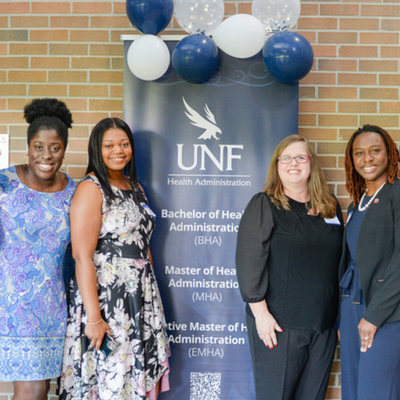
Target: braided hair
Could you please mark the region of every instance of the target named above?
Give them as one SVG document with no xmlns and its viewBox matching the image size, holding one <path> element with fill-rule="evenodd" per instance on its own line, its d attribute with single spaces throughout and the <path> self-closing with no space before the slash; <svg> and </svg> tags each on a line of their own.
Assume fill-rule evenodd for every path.
<svg viewBox="0 0 400 400">
<path fill-rule="evenodd" d="M 362 195 L 365 191 L 366 185 L 364 178 L 357 172 L 354 166 L 353 155 L 353 144 L 356 137 L 363 133 L 371 132 L 379 134 L 382 138 L 385 144 L 388 156 L 388 164 L 387 171 L 388 181 L 393 184 L 397 176 L 399 176 L 399 152 L 394 141 L 385 129 L 372 125 L 365 125 L 354 132 L 349 141 L 346 148 L 345 157 L 346 184 L 346 188 L 350 195 L 355 206 L 359 202 Z"/>
</svg>

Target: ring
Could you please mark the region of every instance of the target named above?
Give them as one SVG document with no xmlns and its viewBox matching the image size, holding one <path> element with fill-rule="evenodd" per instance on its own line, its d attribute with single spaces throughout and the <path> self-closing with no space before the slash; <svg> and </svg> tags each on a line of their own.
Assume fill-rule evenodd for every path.
<svg viewBox="0 0 400 400">
<path fill-rule="evenodd" d="M 369 338 L 370 337 L 365 337 L 364 340 L 368 340 Z"/>
</svg>

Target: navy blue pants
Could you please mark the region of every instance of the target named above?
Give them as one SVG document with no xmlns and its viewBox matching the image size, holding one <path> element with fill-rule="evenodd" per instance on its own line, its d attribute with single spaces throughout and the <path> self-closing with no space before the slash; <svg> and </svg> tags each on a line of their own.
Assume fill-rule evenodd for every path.
<svg viewBox="0 0 400 400">
<path fill-rule="evenodd" d="M 371 348 L 364 353 L 360 352 L 361 344 L 358 329 L 358 325 L 365 312 L 365 305 L 362 298 L 360 304 L 353 304 L 350 297 L 343 297 L 341 305 L 341 317 L 340 328 L 341 340 L 340 344 L 341 358 L 342 392 L 342 400 L 400 400 L 400 322 L 386 323 L 376 331 L 375 337 Z"/>
</svg>

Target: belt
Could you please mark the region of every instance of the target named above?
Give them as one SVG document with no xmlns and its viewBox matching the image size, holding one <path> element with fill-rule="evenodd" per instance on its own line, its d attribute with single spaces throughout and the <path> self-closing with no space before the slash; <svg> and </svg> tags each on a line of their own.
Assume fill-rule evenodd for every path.
<svg viewBox="0 0 400 400">
<path fill-rule="evenodd" d="M 362 300 L 362 291 L 360 282 L 356 263 L 353 261 L 351 261 L 348 267 L 339 284 L 343 289 L 342 293 L 342 297 L 350 297 L 353 304 L 361 304 Z"/>
<path fill-rule="evenodd" d="M 144 248 L 142 249 L 135 245 L 130 245 L 124 244 L 123 246 L 119 247 L 120 246 L 117 247 L 118 251 L 118 257 L 124 258 L 141 259 L 147 259 L 146 255 L 148 254 L 148 246 L 144 245 Z M 107 239 L 99 239 L 98 242 L 96 249 L 98 251 L 104 251 L 105 248 L 107 248 L 107 244 L 103 244 L 105 243 Z M 145 255 L 145 257 L 142 256 Z"/>
</svg>

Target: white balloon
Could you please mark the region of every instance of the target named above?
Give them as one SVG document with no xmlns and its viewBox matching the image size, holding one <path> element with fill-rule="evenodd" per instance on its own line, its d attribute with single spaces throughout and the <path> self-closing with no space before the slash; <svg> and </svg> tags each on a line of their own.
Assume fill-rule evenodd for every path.
<svg viewBox="0 0 400 400">
<path fill-rule="evenodd" d="M 213 32 L 218 25 L 222 22 L 224 15 L 224 4 L 223 0 L 176 0 L 174 6 L 174 11 L 177 22 L 185 31 L 191 34 L 198 33 L 205 33 L 209 34 Z"/>
<path fill-rule="evenodd" d="M 290 29 L 295 26 L 300 15 L 300 0 L 253 0 L 252 7 L 252 14 L 261 21 L 267 33 L 270 34 Z"/>
<path fill-rule="evenodd" d="M 129 48 L 127 55 L 127 61 L 129 68 L 134 75 L 140 79 L 147 81 L 155 80 L 164 75 L 168 68 L 170 63 L 170 54 L 167 46 L 162 39 L 156 36 L 148 34 L 149 35 L 144 35 L 133 41 Z"/>
<path fill-rule="evenodd" d="M 220 49 L 232 57 L 241 58 L 248 58 L 257 54 L 262 48 L 265 42 L 265 31 L 263 26 L 257 18 L 251 15 L 245 14 L 237 14 L 228 18 L 217 27 L 212 36 L 215 42 Z"/>
</svg>

